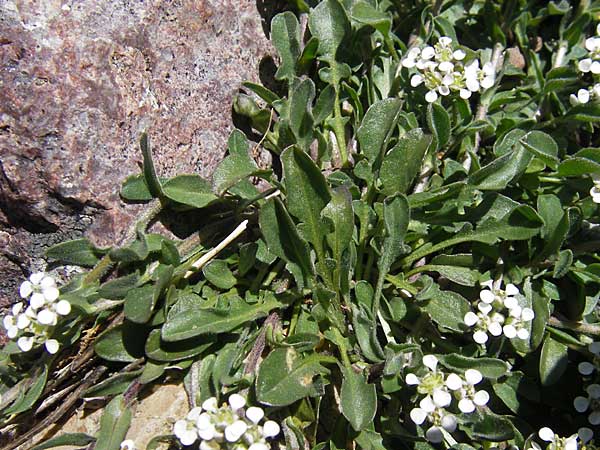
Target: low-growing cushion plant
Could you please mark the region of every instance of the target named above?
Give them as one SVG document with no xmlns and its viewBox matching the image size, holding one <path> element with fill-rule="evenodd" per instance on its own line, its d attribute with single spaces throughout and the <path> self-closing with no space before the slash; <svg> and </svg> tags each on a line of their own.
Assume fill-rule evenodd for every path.
<svg viewBox="0 0 600 450">
<path fill-rule="evenodd" d="M 39 450 L 62 444 L 94 445 L 97 450 L 133 449 L 137 443 L 125 439 L 137 393 L 168 378 L 182 379 L 189 397 L 190 413 L 175 423 L 172 435 L 154 437 L 147 448 L 192 446 L 202 449 L 319 449 L 541 448 L 562 449 L 593 448 L 600 424 L 599 260 L 600 153 L 597 124 L 600 120 L 600 37 L 596 37 L 600 1 L 485 1 L 297 0 L 272 20 L 270 33 L 280 59 L 272 88 L 247 82 L 232 106 L 243 128 L 230 133 L 228 154 L 208 181 L 192 174 L 163 179 L 155 171 L 147 135 L 142 136 L 143 173 L 126 179 L 120 194 L 128 201 L 149 203 L 126 244 L 102 250 L 86 240 L 64 242 L 47 251 L 51 261 L 91 268 L 60 285 L 48 274 L 31 274 L 3 323 L 10 341 L 0 353 L 3 432 L 16 429 L 15 446 L 32 436 L 22 427 L 29 416 L 48 423 L 48 405 L 94 397 L 108 400 L 97 436 L 65 433 L 37 446 Z M 182 241 L 148 232 L 148 226 L 159 214 L 188 231 Z M 265 168 L 259 152 L 271 152 L 273 164 Z"/>
</svg>

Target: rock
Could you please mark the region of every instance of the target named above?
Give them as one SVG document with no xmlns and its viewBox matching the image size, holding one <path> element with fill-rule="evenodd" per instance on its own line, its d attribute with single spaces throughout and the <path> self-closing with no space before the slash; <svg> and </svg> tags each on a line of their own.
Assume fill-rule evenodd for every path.
<svg viewBox="0 0 600 450">
<path fill-rule="evenodd" d="M 109 245 L 118 240 L 140 210 L 140 206 L 124 205 L 119 196 L 120 183 L 129 175 L 138 173 L 141 160 L 137 143 L 141 131 L 148 130 L 153 144 L 156 166 L 162 177 L 183 173 L 197 173 L 208 177 L 224 154 L 226 139 L 232 127 L 231 110 L 232 96 L 244 80 L 258 81 L 259 60 L 272 51 L 263 30 L 265 21 L 258 12 L 265 5 L 254 0 L 127 0 L 99 2 L 95 0 L 47 0 L 39 3 L 26 0 L 7 0 L 0 4 L 0 146 L 0 306 L 11 303 L 21 280 L 30 270 L 40 270 L 45 262 L 41 258 L 47 246 L 86 234 L 99 246 Z"/>
</svg>

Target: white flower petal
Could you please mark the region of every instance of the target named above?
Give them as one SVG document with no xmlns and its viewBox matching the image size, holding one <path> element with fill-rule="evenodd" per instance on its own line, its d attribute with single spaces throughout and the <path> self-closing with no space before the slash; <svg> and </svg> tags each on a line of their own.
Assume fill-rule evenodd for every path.
<svg viewBox="0 0 600 450">
<path fill-rule="evenodd" d="M 263 429 L 263 436 L 266 437 L 273 437 L 277 436 L 280 432 L 280 427 L 277 422 L 271 420 L 264 422 Z"/>
<path fill-rule="evenodd" d="M 443 436 L 442 432 L 440 428 L 435 426 L 431 426 L 426 432 L 426 438 L 429 442 L 434 443 L 439 443 L 443 441 Z"/>
<path fill-rule="evenodd" d="M 33 286 L 31 282 L 29 281 L 24 281 L 20 286 L 19 293 L 21 298 L 27 298 L 33 291 Z"/>
<path fill-rule="evenodd" d="M 488 315 L 491 312 L 493 308 L 491 304 L 482 302 L 479 302 L 477 306 L 477 307 L 481 313 Z"/>
<path fill-rule="evenodd" d="M 414 67 L 416 63 L 415 59 L 409 58 L 408 57 L 402 60 L 402 66 L 406 68 L 412 68 Z"/>
<path fill-rule="evenodd" d="M 480 295 L 479 296 L 482 301 L 489 304 L 493 302 L 495 298 L 495 297 L 494 293 L 490 290 L 485 289 L 485 290 L 480 291 Z"/>
<path fill-rule="evenodd" d="M 8 330 L 14 327 L 15 327 L 15 320 L 14 316 L 10 315 L 6 315 L 3 319 L 3 325 L 6 330 Z"/>
<path fill-rule="evenodd" d="M 438 67 L 440 71 L 445 72 L 449 72 L 453 71 L 455 65 L 448 61 L 444 61 L 440 63 Z"/>
<path fill-rule="evenodd" d="M 429 60 L 430 59 L 435 55 L 435 51 L 433 47 L 429 46 L 427 46 L 421 50 L 421 58 L 425 60 Z"/>
<path fill-rule="evenodd" d="M 580 427 L 582 428 L 579 428 L 577 433 L 580 440 L 585 444 L 590 441 L 593 437 L 594 433 L 590 428 L 584 427 Z"/>
<path fill-rule="evenodd" d="M 594 411 L 588 416 L 588 420 L 591 425 L 600 425 L 600 411 Z"/>
<path fill-rule="evenodd" d="M 438 358 L 433 355 L 424 355 L 422 360 L 424 365 L 432 371 L 435 371 L 438 363 Z"/>
<path fill-rule="evenodd" d="M 510 296 L 514 296 L 519 294 L 520 292 L 519 290 L 514 284 L 510 283 L 506 285 L 505 291 L 506 295 Z"/>
<path fill-rule="evenodd" d="M 423 83 L 423 78 L 421 75 L 417 74 L 416 74 L 412 76 L 410 80 L 410 83 L 412 87 L 416 87 Z"/>
<path fill-rule="evenodd" d="M 505 325 L 503 328 L 503 332 L 506 337 L 510 339 L 514 338 L 517 336 L 517 332 L 515 327 L 514 326 L 509 324 L 510 325 Z"/>
<path fill-rule="evenodd" d="M 419 402 L 419 407 L 428 413 L 435 411 L 436 407 L 431 397 L 429 395 L 425 397 Z"/>
<path fill-rule="evenodd" d="M 420 408 L 413 408 L 410 412 L 410 417 L 413 422 L 418 425 L 420 425 L 424 422 L 427 417 L 427 412 Z"/>
<path fill-rule="evenodd" d="M 482 406 L 486 405 L 489 401 L 490 397 L 488 392 L 484 390 L 479 390 L 481 391 L 477 391 L 473 397 L 473 402 L 478 406 Z"/>
<path fill-rule="evenodd" d="M 247 419 L 256 424 L 257 424 L 261 421 L 264 416 L 264 412 L 263 409 L 258 407 L 252 406 L 247 409 L 245 414 Z"/>
<path fill-rule="evenodd" d="M 577 450 L 578 446 L 577 441 L 577 435 L 574 435 L 566 439 L 565 444 L 564 442 L 563 450 Z"/>
<path fill-rule="evenodd" d="M 451 38 L 447 36 L 441 36 L 438 41 L 441 45 L 445 47 L 449 46 L 452 42 L 452 38 Z"/>
<path fill-rule="evenodd" d="M 442 85 L 438 87 L 438 90 L 441 95 L 445 96 L 449 95 L 450 91 L 451 90 L 447 87 L 449 86 Z"/>
<path fill-rule="evenodd" d="M 29 303 L 32 308 L 37 309 L 43 306 L 46 302 L 46 300 L 43 294 L 37 292 L 32 294 L 31 298 Z"/>
<path fill-rule="evenodd" d="M 463 382 L 461 378 L 456 374 L 452 373 L 453 374 L 449 374 L 445 382 L 446 385 L 449 389 L 454 391 L 462 388 L 463 384 Z"/>
<path fill-rule="evenodd" d="M 271 448 L 265 444 L 258 442 L 259 443 L 254 443 L 248 447 L 248 450 L 268 450 Z"/>
<path fill-rule="evenodd" d="M 44 277 L 40 282 L 40 286 L 42 290 L 45 290 L 56 286 L 56 283 L 54 279 L 50 276 L 44 276 Z"/>
<path fill-rule="evenodd" d="M 32 284 L 37 286 L 38 285 L 40 284 L 42 280 L 45 276 L 45 273 L 41 272 L 37 272 L 30 275 L 29 279 Z"/>
<path fill-rule="evenodd" d="M 434 90 L 430 90 L 432 91 L 427 92 L 425 96 L 425 100 L 429 103 L 432 103 L 436 101 L 438 97 L 438 95 Z"/>
<path fill-rule="evenodd" d="M 450 414 L 443 416 L 441 422 L 442 428 L 444 428 L 447 432 L 451 433 L 455 431 L 457 426 L 457 421 L 456 419 L 453 415 Z"/>
<path fill-rule="evenodd" d="M 459 94 L 462 99 L 468 99 L 471 97 L 472 93 L 470 90 L 466 89 L 460 89 Z"/>
<path fill-rule="evenodd" d="M 197 421 L 202 412 L 202 408 L 200 407 L 195 407 L 190 410 L 186 416 L 187 421 Z"/>
<path fill-rule="evenodd" d="M 213 427 L 212 420 L 212 419 L 209 413 L 204 412 L 200 414 L 196 420 L 196 427 L 200 430 L 205 430 L 210 428 Z"/>
<path fill-rule="evenodd" d="M 522 310 L 520 306 L 519 305 L 518 300 L 514 297 L 506 297 L 503 302 L 505 307 L 510 310 L 516 309 L 518 308 L 517 316 L 516 317 L 520 316 Z"/>
<path fill-rule="evenodd" d="M 245 406 L 246 402 L 246 399 L 242 396 L 238 394 L 233 394 L 229 397 L 228 401 L 231 407 L 234 411 L 239 409 Z"/>
<path fill-rule="evenodd" d="M 598 61 L 594 61 L 591 65 L 590 71 L 594 74 L 599 74 L 600 72 L 600 62 Z"/>
<path fill-rule="evenodd" d="M 48 301 L 52 302 L 59 298 L 59 292 L 58 288 L 54 287 L 50 287 L 48 288 L 43 290 L 42 293 L 44 298 Z"/>
<path fill-rule="evenodd" d="M 184 432 L 179 436 L 178 437 L 181 443 L 185 446 L 191 445 L 192 444 L 196 441 L 198 437 L 198 433 L 193 429 L 189 429 Z"/>
<path fill-rule="evenodd" d="M 488 336 L 484 331 L 478 330 L 473 334 L 473 338 L 476 343 L 480 344 L 484 344 L 487 342 L 488 338 Z"/>
<path fill-rule="evenodd" d="M 218 407 L 218 403 L 216 398 L 215 397 L 211 397 L 204 401 L 201 406 L 206 411 L 212 412 L 216 411 Z"/>
<path fill-rule="evenodd" d="M 586 390 L 590 397 L 594 399 L 599 399 L 600 397 L 600 385 L 595 383 L 590 385 L 589 385 Z"/>
<path fill-rule="evenodd" d="M 585 376 L 592 374 L 595 369 L 594 365 L 588 362 L 583 362 L 579 363 L 578 368 L 579 373 Z"/>
<path fill-rule="evenodd" d="M 15 316 L 19 314 L 22 311 L 23 307 L 23 303 L 17 303 L 13 305 L 11 311 L 13 316 Z"/>
<path fill-rule="evenodd" d="M 521 320 L 526 322 L 531 321 L 535 318 L 535 313 L 533 310 L 533 309 L 526 307 L 527 308 L 523 308 L 521 315 Z"/>
<path fill-rule="evenodd" d="M 521 328 L 517 330 L 517 337 L 520 339 L 525 340 L 529 338 L 530 334 L 530 332 L 525 328 Z"/>
<path fill-rule="evenodd" d="M 471 311 L 470 311 L 464 315 L 464 323 L 468 326 L 470 327 L 478 323 L 479 319 L 477 315 Z"/>
<path fill-rule="evenodd" d="M 475 405 L 471 399 L 468 398 L 464 398 L 459 401 L 458 406 L 459 410 L 464 413 L 468 414 L 473 412 L 475 409 Z"/>
<path fill-rule="evenodd" d="M 481 382 L 483 379 L 481 372 L 475 369 L 467 369 L 465 372 L 465 378 L 468 383 L 472 385 L 475 385 Z"/>
<path fill-rule="evenodd" d="M 411 373 L 410 373 L 406 375 L 405 380 L 406 384 L 409 385 L 416 385 L 420 384 L 420 380 L 419 379 L 415 374 Z"/>
<path fill-rule="evenodd" d="M 58 341 L 54 339 L 50 339 L 45 342 L 45 347 L 49 354 L 54 354 L 59 350 L 60 345 Z"/>
<path fill-rule="evenodd" d="M 491 335 L 496 337 L 501 335 L 502 333 L 502 325 L 498 322 L 493 322 L 488 325 L 488 330 Z"/>
<path fill-rule="evenodd" d="M 13 327 L 7 330 L 7 335 L 10 339 L 14 339 L 18 334 L 19 333 L 19 329 L 17 327 Z"/>
<path fill-rule="evenodd" d="M 583 103 L 584 104 L 589 102 L 590 98 L 590 94 L 589 90 L 585 89 L 579 89 L 577 92 L 577 99 L 579 103 Z"/>
<path fill-rule="evenodd" d="M 488 89 L 492 87 L 494 85 L 495 79 L 493 76 L 487 76 L 482 80 L 481 79 L 480 84 L 483 89 Z"/>
<path fill-rule="evenodd" d="M 573 400 L 573 405 L 576 411 L 580 413 L 585 412 L 588 408 L 590 403 L 588 398 L 582 396 L 578 396 Z"/>
<path fill-rule="evenodd" d="M 17 345 L 21 351 L 26 352 L 30 351 L 32 349 L 34 341 L 33 337 L 29 336 L 23 336 L 18 339 L 17 344 Z"/>
<path fill-rule="evenodd" d="M 466 56 L 466 54 L 463 50 L 459 49 L 458 49 L 453 52 L 453 58 L 458 61 L 462 61 Z"/>
<path fill-rule="evenodd" d="M 211 440 L 215 437 L 216 433 L 215 427 L 212 425 L 207 428 L 202 429 L 198 429 L 197 432 L 198 437 L 203 440 Z"/>
<path fill-rule="evenodd" d="M 173 429 L 173 433 L 178 437 L 184 433 L 187 429 L 187 421 L 185 420 L 179 420 L 175 422 Z"/>
<path fill-rule="evenodd" d="M 58 314 L 64 316 L 68 315 L 71 311 L 71 304 L 66 300 L 61 300 L 55 305 L 55 309 Z"/>
<path fill-rule="evenodd" d="M 125 440 L 120 443 L 120 449 L 123 450 L 136 450 L 136 448 L 135 444 L 133 440 L 127 439 L 129 440 Z"/>
<path fill-rule="evenodd" d="M 433 393 L 433 401 L 435 405 L 441 408 L 443 408 L 451 404 L 452 397 L 450 393 L 444 390 L 440 389 L 436 389 Z"/>
<path fill-rule="evenodd" d="M 590 352 L 596 355 L 600 355 L 600 342 L 591 342 L 593 343 L 589 344 L 588 348 Z"/>
<path fill-rule="evenodd" d="M 40 324 L 47 325 L 54 326 L 57 322 L 57 316 L 54 312 L 47 309 L 44 309 L 38 313 L 37 318 Z"/>
<path fill-rule="evenodd" d="M 28 315 L 23 314 L 19 314 L 18 318 L 17 316 L 16 327 L 21 330 L 22 330 L 26 328 L 30 325 L 31 322 L 29 317 L 26 316 Z"/>
<path fill-rule="evenodd" d="M 592 62 L 591 58 L 587 58 L 578 62 L 578 69 L 582 72 L 586 73 L 590 71 L 591 70 Z"/>
<path fill-rule="evenodd" d="M 544 427 L 539 430 L 538 434 L 540 438 L 544 441 L 548 442 L 552 442 L 554 440 L 555 436 L 554 432 L 549 428 L 548 427 Z"/>
<path fill-rule="evenodd" d="M 237 420 L 232 424 L 226 427 L 224 432 L 225 438 L 228 442 L 237 442 L 243 434 L 247 431 L 248 427 L 245 421 Z"/>
</svg>

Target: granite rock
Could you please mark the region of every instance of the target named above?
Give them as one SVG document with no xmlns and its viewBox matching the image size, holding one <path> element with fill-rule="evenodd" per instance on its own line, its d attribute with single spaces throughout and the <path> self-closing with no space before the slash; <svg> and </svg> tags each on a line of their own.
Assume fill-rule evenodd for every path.
<svg viewBox="0 0 600 450">
<path fill-rule="evenodd" d="M 232 127 L 231 116 L 232 97 L 244 80 L 258 81 L 259 61 L 273 52 L 265 35 L 266 16 L 263 3 L 252 0 L 22 0 L 3 0 L 0 8 L 0 307 L 12 301 L 17 283 L 31 270 L 40 269 L 44 262 L 41 256 L 45 248 L 60 241 L 85 235 L 101 246 L 110 245 L 119 239 L 140 210 L 139 206 L 124 205 L 119 196 L 119 185 L 127 176 L 138 172 L 141 160 L 137 145 L 139 134 L 148 129 L 153 145 L 157 169 L 163 177 L 187 172 L 209 176 L 224 153 L 226 139 Z"/>
</svg>

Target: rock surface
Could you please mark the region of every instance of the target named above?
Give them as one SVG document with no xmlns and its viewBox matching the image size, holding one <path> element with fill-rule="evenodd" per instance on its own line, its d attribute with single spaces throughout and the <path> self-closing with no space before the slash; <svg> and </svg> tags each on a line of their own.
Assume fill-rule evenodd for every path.
<svg viewBox="0 0 600 450">
<path fill-rule="evenodd" d="M 265 20 L 258 12 L 264 5 L 258 0 L 64 0 L 3 0 L 0 6 L 0 307 L 13 302 L 18 282 L 30 271 L 41 269 L 43 251 L 50 245 L 85 234 L 100 246 L 115 243 L 139 211 L 138 206 L 124 205 L 118 194 L 121 182 L 129 175 L 138 173 L 141 160 L 137 144 L 140 131 L 149 130 L 159 173 L 164 176 L 194 172 L 208 177 L 224 153 L 226 139 L 231 129 L 231 100 L 243 80 L 258 81 L 259 61 L 272 51 L 264 32 Z"/>
</svg>

